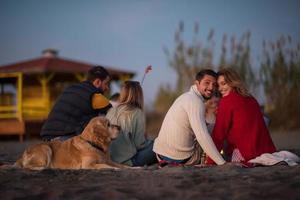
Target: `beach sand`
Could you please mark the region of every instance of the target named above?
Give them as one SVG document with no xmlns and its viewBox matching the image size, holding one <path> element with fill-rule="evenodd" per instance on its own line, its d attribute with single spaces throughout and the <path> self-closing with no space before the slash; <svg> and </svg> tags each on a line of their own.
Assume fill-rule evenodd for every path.
<svg viewBox="0 0 300 200">
<path fill-rule="evenodd" d="M 147 168 L 119 170 L 51 170 L 33 171 L 22 169 L 0 169 L 0 199 L 92 199 L 239 199 L 262 199 L 266 200 L 270 199 L 300 199 L 300 165 L 292 167 L 285 165 L 279 165 L 267 167 L 243 168 L 231 165 L 217 166 L 204 168 L 192 167 L 165 167 L 159 170 L 155 164 Z M 39 140 L 32 140 L 21 143 L 14 141 L 0 142 L 0 163 L 11 164 L 20 156 L 26 147 L 35 143 L 39 143 Z M 274 137 L 272 136 L 276 145 L 283 149 L 291 150 L 300 156 L 300 151 L 299 140 L 295 142 L 295 138 L 300 138 L 297 132 L 294 136 L 284 134 Z"/>
</svg>

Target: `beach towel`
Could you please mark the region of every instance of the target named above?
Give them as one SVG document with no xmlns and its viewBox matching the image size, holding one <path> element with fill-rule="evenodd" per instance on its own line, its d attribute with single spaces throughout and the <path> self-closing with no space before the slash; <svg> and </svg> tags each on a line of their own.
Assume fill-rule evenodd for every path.
<svg viewBox="0 0 300 200">
<path fill-rule="evenodd" d="M 284 151 L 275 152 L 271 154 L 272 153 L 265 153 L 255 158 L 248 161 L 249 163 L 258 164 L 262 165 L 269 166 L 275 165 L 281 162 L 283 162 L 289 165 L 289 166 L 293 166 L 297 165 L 300 161 L 300 158 L 295 154 L 291 152 L 287 151 L 284 150 Z"/>
</svg>

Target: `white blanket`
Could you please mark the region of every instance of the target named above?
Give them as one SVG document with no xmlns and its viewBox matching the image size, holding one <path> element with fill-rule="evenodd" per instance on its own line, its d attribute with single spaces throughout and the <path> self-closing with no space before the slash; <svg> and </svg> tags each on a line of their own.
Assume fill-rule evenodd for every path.
<svg viewBox="0 0 300 200">
<path fill-rule="evenodd" d="M 248 161 L 248 162 L 256 164 L 266 165 L 268 166 L 277 164 L 281 162 L 285 162 L 286 163 L 290 166 L 294 166 L 298 164 L 300 161 L 299 157 L 295 154 L 288 151 L 279 151 L 281 152 L 276 152 L 271 154 L 269 153 L 265 153 L 255 158 Z"/>
</svg>

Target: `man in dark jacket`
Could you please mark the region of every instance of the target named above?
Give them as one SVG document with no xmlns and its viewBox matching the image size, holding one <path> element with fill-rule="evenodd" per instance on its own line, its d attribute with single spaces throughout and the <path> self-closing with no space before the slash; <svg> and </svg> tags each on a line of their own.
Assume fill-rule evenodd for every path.
<svg viewBox="0 0 300 200">
<path fill-rule="evenodd" d="M 46 121 L 43 125 L 40 135 L 45 140 L 51 140 L 55 138 L 59 138 L 61 140 L 65 140 L 74 136 L 81 134 L 83 130 L 90 120 L 90 119 L 99 115 L 105 115 L 111 106 L 108 99 L 102 95 L 108 89 L 110 78 L 108 71 L 104 68 L 100 66 L 96 66 L 91 68 L 88 72 L 87 80 L 80 83 L 75 84 L 65 89 L 62 93 L 57 99 Z"/>
</svg>

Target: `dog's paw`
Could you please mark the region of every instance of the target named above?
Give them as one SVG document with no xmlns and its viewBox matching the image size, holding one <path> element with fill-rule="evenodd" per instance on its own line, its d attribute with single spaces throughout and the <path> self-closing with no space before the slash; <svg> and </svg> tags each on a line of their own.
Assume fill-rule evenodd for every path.
<svg viewBox="0 0 300 200">
<path fill-rule="evenodd" d="M 135 167 L 131 167 L 128 169 L 144 169 L 144 167 L 136 166 Z"/>
</svg>

